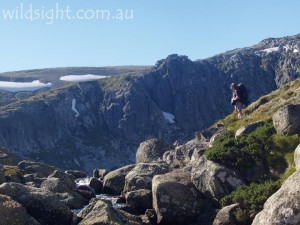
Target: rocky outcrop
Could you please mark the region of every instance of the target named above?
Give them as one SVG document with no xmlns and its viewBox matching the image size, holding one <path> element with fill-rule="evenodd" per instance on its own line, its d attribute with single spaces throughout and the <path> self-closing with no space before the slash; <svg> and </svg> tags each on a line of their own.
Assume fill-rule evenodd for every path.
<svg viewBox="0 0 300 225">
<path fill-rule="evenodd" d="M 230 194 L 233 191 L 244 184 L 243 180 L 234 172 L 219 164 L 209 160 L 207 160 L 205 156 L 202 156 L 193 166 L 191 173 L 191 178 L 197 189 L 210 198 L 214 198 L 219 200 L 226 195 Z"/>
<path fill-rule="evenodd" d="M 190 179 L 190 174 L 182 171 L 176 171 L 169 173 L 155 176 L 153 179 L 152 191 L 153 195 L 153 208 L 155 209 L 157 216 L 157 223 L 167 225 L 181 225 L 196 222 L 197 218 L 200 214 L 203 207 L 202 195 L 196 188 Z"/>
<path fill-rule="evenodd" d="M 13 224 L 14 225 L 40 225 L 40 223 L 28 214 L 25 208 L 19 203 L 15 201 L 8 196 L 0 194 L 0 210 L 1 214 L 0 219 L 0 224 L 3 225 Z"/>
<path fill-rule="evenodd" d="M 10 196 L 14 200 L 18 202 L 24 206 L 29 214 L 39 222 L 44 225 L 71 224 L 73 214 L 67 206 L 66 204 L 62 203 L 58 197 L 53 193 L 42 189 L 25 186 L 21 184 L 15 183 L 5 183 L 0 186 L 0 194 Z"/>
<path fill-rule="evenodd" d="M 127 192 L 125 196 L 126 200 L 126 205 L 132 207 L 138 211 L 141 214 L 145 213 L 146 210 L 152 208 L 152 194 L 151 190 L 141 189 L 138 190 L 129 192 Z"/>
<path fill-rule="evenodd" d="M 152 180 L 155 175 L 162 174 L 169 172 L 169 165 L 165 163 L 157 163 L 153 162 L 155 163 L 142 163 L 138 164 L 126 175 L 125 180 L 124 193 L 141 189 L 145 189 L 150 190 L 152 189 Z"/>
<path fill-rule="evenodd" d="M 277 133 L 294 134 L 299 134 L 300 132 L 300 104 L 298 105 L 288 105 L 278 110 L 273 116 L 273 123 Z"/>
<path fill-rule="evenodd" d="M 238 222 L 235 217 L 234 213 L 235 209 L 240 205 L 238 204 L 234 204 L 225 207 L 220 210 L 214 220 L 213 225 L 234 225 L 238 224 Z"/>
<path fill-rule="evenodd" d="M 252 224 L 253 225 L 271 225 L 278 224 L 295 225 L 300 223 L 300 207 L 299 203 L 300 199 L 300 188 L 299 184 L 300 180 L 300 171 L 297 171 L 287 179 L 279 190 L 268 199 L 264 205 L 264 209 L 258 214 L 256 216 Z"/>
<path fill-rule="evenodd" d="M 18 169 L 23 170 L 25 173 L 30 174 L 34 174 L 38 177 L 42 178 L 47 177 L 56 170 L 59 170 L 56 167 L 41 163 L 30 161 L 20 161 L 22 162 L 18 163 Z"/>
<path fill-rule="evenodd" d="M 157 161 L 160 159 L 162 159 L 163 154 L 168 150 L 169 150 L 173 147 L 158 139 L 151 139 L 141 143 L 137 151 L 136 156 L 136 164 L 143 163 L 147 163 Z"/>
<path fill-rule="evenodd" d="M 134 165 L 129 165 L 116 170 L 110 172 L 106 175 L 104 180 L 103 183 L 103 189 L 104 193 L 118 195 L 120 195 L 123 190 L 125 183 L 125 178 L 128 173 L 136 166 Z"/>
<path fill-rule="evenodd" d="M 155 66 L 145 71 L 134 71 L 137 73 L 120 76 L 116 76 L 98 81 L 81 83 L 60 89 L 32 94 L 21 101 L 9 101 L 1 106 L 0 121 L 0 144 L 15 153 L 16 157 L 42 161 L 58 166 L 75 169 L 83 169 L 90 172 L 99 165 L 103 168 L 110 169 L 134 163 L 136 150 L 140 142 L 153 138 L 159 138 L 170 143 L 176 140 L 185 141 L 191 139 L 194 132 L 205 129 L 217 120 L 222 118 L 233 110 L 228 101 L 231 94 L 228 86 L 232 82 L 242 82 L 250 89 L 255 86 L 255 91 L 250 90 L 249 95 L 251 102 L 263 95 L 269 93 L 285 83 L 299 77 L 299 54 L 286 50 L 288 45 L 290 50 L 300 43 L 300 37 L 298 36 L 268 40 L 251 47 L 226 52 L 207 59 L 193 61 L 185 56 L 171 55 L 164 59 L 157 62 Z M 276 51 L 265 50 L 276 46 Z"/>
<path fill-rule="evenodd" d="M 95 192 L 96 194 L 100 194 L 103 190 L 103 185 L 102 181 L 99 180 L 93 177 L 94 178 L 91 178 L 88 184 L 88 186 L 92 188 Z"/>
<path fill-rule="evenodd" d="M 265 122 L 263 121 L 256 121 L 256 122 L 248 124 L 247 126 L 242 127 L 236 131 L 235 137 L 237 138 L 238 137 L 242 135 L 244 135 L 252 133 L 256 128 L 265 124 Z"/>
<path fill-rule="evenodd" d="M 190 162 L 200 158 L 204 153 L 207 148 L 208 148 L 209 144 L 208 142 L 201 142 L 196 139 L 194 139 L 182 145 L 178 146 L 173 150 L 165 152 L 163 156 L 163 160 L 167 162 L 171 167 L 176 168 L 182 168 L 184 167 Z"/>
<path fill-rule="evenodd" d="M 111 205 L 105 202 L 98 200 L 100 201 L 92 202 L 86 209 L 82 210 L 85 212 L 80 212 L 81 216 L 83 216 L 83 220 L 78 224 L 81 225 L 96 225 L 100 224 L 111 225 L 122 225 L 129 224 L 138 225 L 142 225 L 141 218 L 138 222 L 138 220 L 132 220 L 133 216 L 131 218 L 126 216 L 126 213 L 123 213 L 111 207 Z"/>
<path fill-rule="evenodd" d="M 87 176 L 86 172 L 82 171 L 74 170 L 67 170 L 64 172 L 71 175 L 75 178 L 73 179 L 83 178 L 87 177 Z"/>
<path fill-rule="evenodd" d="M 299 144 L 295 151 L 294 157 L 295 167 L 296 165 L 296 170 L 300 170 L 300 146 Z"/>
<path fill-rule="evenodd" d="M 72 209 L 79 209 L 84 207 L 88 203 L 87 199 L 80 195 L 80 193 L 74 191 L 74 190 L 76 186 L 75 181 L 73 176 L 58 170 L 57 170 L 48 176 L 48 177 L 41 185 L 42 189 L 50 191 L 57 194 L 58 197 L 64 202 Z"/>
<path fill-rule="evenodd" d="M 0 184 L 4 183 L 5 181 L 5 177 L 4 173 L 3 166 L 0 161 Z"/>
<path fill-rule="evenodd" d="M 11 152 L 6 149 L 2 147 L 0 147 L 0 163 L 1 161 L 3 165 L 16 165 L 16 159 L 15 155 L 11 153 Z"/>
</svg>

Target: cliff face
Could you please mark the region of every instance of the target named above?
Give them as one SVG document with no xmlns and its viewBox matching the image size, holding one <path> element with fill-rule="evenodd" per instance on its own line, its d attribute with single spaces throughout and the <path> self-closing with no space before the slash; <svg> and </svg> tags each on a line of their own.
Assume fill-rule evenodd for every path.
<svg viewBox="0 0 300 225">
<path fill-rule="evenodd" d="M 300 55 L 299 51 L 300 35 L 296 36 L 278 39 L 267 39 L 252 47 L 230 51 L 205 60 L 191 61 L 185 56 L 172 55 L 163 60 L 158 61 L 154 68 L 132 75 L 116 76 L 99 81 L 88 82 L 39 93 L 33 96 L 25 97 L 10 104 L 0 106 L 0 144 L 15 153 L 20 158 L 29 158 L 46 162 L 66 168 L 80 168 L 89 171 L 96 167 L 103 167 L 110 168 L 133 162 L 135 158 L 135 152 L 139 143 L 150 138 L 157 137 L 167 141 L 186 140 L 194 135 L 195 131 L 204 129 L 233 110 L 229 102 L 231 95 L 229 88 L 231 82 L 243 82 L 249 91 L 250 100 L 253 101 L 283 85 L 283 84 L 300 76 Z"/>
</svg>

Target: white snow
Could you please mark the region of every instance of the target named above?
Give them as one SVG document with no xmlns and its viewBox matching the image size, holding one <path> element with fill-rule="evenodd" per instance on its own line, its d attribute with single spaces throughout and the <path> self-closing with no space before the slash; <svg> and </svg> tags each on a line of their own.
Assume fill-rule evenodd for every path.
<svg viewBox="0 0 300 225">
<path fill-rule="evenodd" d="M 45 88 L 48 88 L 52 86 L 52 83 L 46 83 L 48 84 L 42 83 L 38 80 L 34 80 L 36 81 L 28 82 L 14 82 L 0 81 L 0 89 L 3 90 L 11 92 L 31 91 L 34 91 Z"/>
<path fill-rule="evenodd" d="M 75 82 L 83 82 L 95 80 L 102 79 L 108 77 L 108 76 L 95 75 L 89 74 L 85 74 L 87 75 L 69 75 L 60 77 L 60 80 L 64 81 Z"/>
<path fill-rule="evenodd" d="M 80 115 L 77 109 L 76 108 L 76 101 L 73 97 L 72 102 L 72 111 L 73 111 L 77 114 L 74 116 L 78 117 Z"/>
<path fill-rule="evenodd" d="M 300 51 L 298 49 L 294 49 L 293 52 L 294 53 L 298 53 Z"/>
<path fill-rule="evenodd" d="M 261 51 L 263 51 L 268 53 L 275 52 L 279 50 L 279 47 L 275 47 L 271 48 L 268 48 Z"/>
<path fill-rule="evenodd" d="M 167 112 L 163 112 L 165 111 L 162 112 L 164 117 L 167 121 L 168 122 L 172 124 L 176 123 L 175 122 L 175 116 L 174 115 Z"/>
</svg>

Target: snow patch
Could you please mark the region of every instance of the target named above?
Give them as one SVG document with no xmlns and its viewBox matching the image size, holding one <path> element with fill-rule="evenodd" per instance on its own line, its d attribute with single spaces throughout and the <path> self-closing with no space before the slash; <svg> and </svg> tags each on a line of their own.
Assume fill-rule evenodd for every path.
<svg viewBox="0 0 300 225">
<path fill-rule="evenodd" d="M 275 52 L 279 51 L 279 47 L 271 47 L 273 48 L 268 48 L 261 51 L 268 53 Z"/>
<path fill-rule="evenodd" d="M 93 75 L 91 74 L 87 74 L 85 75 L 69 75 L 60 77 L 60 80 L 64 81 L 73 82 L 79 83 L 80 82 L 85 82 L 89 81 L 102 79 L 110 76 Z"/>
<path fill-rule="evenodd" d="M 36 81 L 28 82 L 14 82 L 0 81 L 0 89 L 3 90 L 11 92 L 32 91 L 34 91 L 45 88 L 50 88 L 52 85 L 52 83 L 42 83 L 38 80 L 34 80 Z"/>
<path fill-rule="evenodd" d="M 78 117 L 80 115 L 77 109 L 76 108 L 76 101 L 73 97 L 72 102 L 72 111 L 73 111 L 77 114 L 74 116 Z"/>
<path fill-rule="evenodd" d="M 175 116 L 174 115 L 167 112 L 163 112 L 165 111 L 162 112 L 164 117 L 167 121 L 168 122 L 172 124 L 176 123 L 175 122 Z"/>
<path fill-rule="evenodd" d="M 300 51 L 298 49 L 294 49 L 293 52 L 294 53 L 298 53 Z"/>
</svg>

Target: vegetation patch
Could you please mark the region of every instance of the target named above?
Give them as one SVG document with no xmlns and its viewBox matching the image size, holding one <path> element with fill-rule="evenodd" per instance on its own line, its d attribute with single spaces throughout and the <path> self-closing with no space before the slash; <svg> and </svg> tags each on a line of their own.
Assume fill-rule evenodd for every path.
<svg viewBox="0 0 300 225">
<path fill-rule="evenodd" d="M 252 183 L 248 186 L 243 186 L 230 194 L 221 199 L 221 204 L 223 207 L 229 205 L 236 203 L 239 203 L 239 207 L 235 211 L 235 216 L 239 224 L 243 225 L 250 224 L 254 218 L 263 208 L 263 206 L 267 199 L 279 189 L 282 184 L 278 181 L 267 181 L 259 184 L 257 183 Z"/>
</svg>

